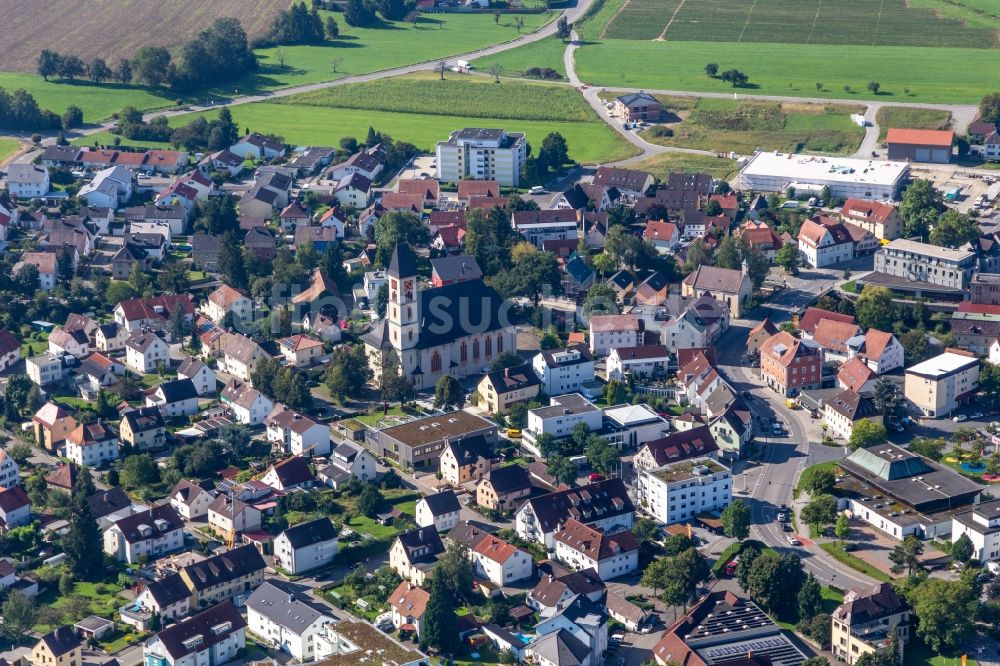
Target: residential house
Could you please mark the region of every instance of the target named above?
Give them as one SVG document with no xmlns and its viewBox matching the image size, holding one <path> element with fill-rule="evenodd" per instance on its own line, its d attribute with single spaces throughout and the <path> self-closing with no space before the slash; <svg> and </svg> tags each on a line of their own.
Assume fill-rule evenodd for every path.
<svg viewBox="0 0 1000 666">
<path fill-rule="evenodd" d="M 829 319 L 845 323 L 855 323 L 855 319 L 853 315 L 829 311 L 814 307 L 808 307 L 801 316 L 793 318 L 793 322 L 797 320 L 796 325 L 804 339 L 811 340 L 819 323 L 825 319 Z"/>
<path fill-rule="evenodd" d="M 582 486 L 529 498 L 516 512 L 516 531 L 521 538 L 541 544 L 549 551 L 555 551 L 554 536 L 569 519 L 575 519 L 594 528 L 602 528 L 605 534 L 612 534 L 631 529 L 635 508 L 621 479 L 607 479 Z"/>
<path fill-rule="evenodd" d="M 243 240 L 243 246 L 248 250 L 260 261 L 265 262 L 272 262 L 276 256 L 277 250 L 277 241 L 270 231 L 264 226 L 257 224 L 249 228 Z"/>
<path fill-rule="evenodd" d="M 33 266 L 38 270 L 39 289 L 48 292 L 55 288 L 57 273 L 57 255 L 53 252 L 23 252 L 19 260 L 11 268 L 11 276 L 17 277 L 26 266 Z"/>
<path fill-rule="evenodd" d="M 88 206 L 103 207 L 116 210 L 131 198 L 134 192 L 136 180 L 133 172 L 123 166 L 114 166 L 98 171 L 94 176 L 92 180 L 81 187 L 77 195 L 81 200 L 86 201 Z"/>
<path fill-rule="evenodd" d="M 752 282 L 746 274 L 738 270 L 719 268 L 714 266 L 702 265 L 682 281 L 682 296 L 700 298 L 706 294 L 712 295 L 715 299 L 726 302 L 729 306 L 730 317 L 740 318 L 744 312 L 753 292 Z"/>
<path fill-rule="evenodd" d="M 340 205 L 346 206 L 350 206 L 357 209 L 363 209 L 367 207 L 371 199 L 372 181 L 365 176 L 359 173 L 355 173 L 344 177 L 338 181 L 334 191 L 334 196 Z"/>
<path fill-rule="evenodd" d="M 202 232 L 196 232 L 191 238 L 192 249 L 191 253 L 192 265 L 195 270 L 216 271 L 220 247 L 221 237 L 216 235 L 207 234 Z"/>
<path fill-rule="evenodd" d="M 491 414 L 507 412 L 512 404 L 527 402 L 537 397 L 541 383 L 529 364 L 524 364 L 518 366 L 505 368 L 501 370 L 486 373 L 477 386 L 476 393 L 479 398 L 479 406 L 486 409 Z"/>
<path fill-rule="evenodd" d="M 899 654 L 891 658 L 902 660 L 911 635 L 911 611 L 906 601 L 895 592 L 891 583 L 882 582 L 857 590 L 850 590 L 844 597 L 844 601 L 831 615 L 831 649 L 835 657 L 849 664 L 854 664 L 863 655 L 898 650 Z"/>
<path fill-rule="evenodd" d="M 565 276 L 564 281 L 565 292 L 568 297 L 587 292 L 594 283 L 596 273 L 589 267 L 583 259 L 574 254 L 566 263 L 564 267 Z"/>
<path fill-rule="evenodd" d="M 694 458 L 717 458 L 719 451 L 719 447 L 708 425 L 693 426 L 686 429 L 679 429 L 683 421 L 675 420 L 678 431 L 657 439 L 645 443 L 635 454 L 633 463 L 637 472 L 660 469 L 666 465 Z"/>
<path fill-rule="evenodd" d="M 474 567 L 477 574 L 500 588 L 532 577 L 534 573 L 534 564 L 531 553 L 493 535 L 485 535 L 471 550 Z"/>
<path fill-rule="evenodd" d="M 870 395 L 874 390 L 875 385 L 878 379 L 878 375 L 866 365 L 860 357 L 853 357 L 846 362 L 842 364 L 837 374 L 837 386 L 859 394 Z"/>
<path fill-rule="evenodd" d="M 577 239 L 577 216 L 575 211 L 566 209 L 550 210 L 517 211 L 512 214 L 512 225 L 515 231 L 538 248 L 542 250 L 543 241 Z"/>
<path fill-rule="evenodd" d="M 491 421 L 462 410 L 458 410 L 443 415 L 424 417 L 378 431 L 366 430 L 365 435 L 365 445 L 377 456 L 387 456 L 410 468 L 436 470 L 441 467 L 443 455 L 447 444 L 481 436 L 491 447 L 498 439 L 497 425 Z M 465 458 L 465 453 L 455 457 L 455 470 L 450 470 L 457 475 L 459 458 Z M 467 475 L 476 468 L 471 466 L 464 469 Z M 470 480 L 471 476 L 467 476 L 461 483 Z M 481 472 L 487 471 L 484 464 Z"/>
<path fill-rule="evenodd" d="M 428 592 L 410 582 L 404 581 L 390 594 L 388 599 L 391 611 L 393 627 L 405 631 L 412 631 L 419 639 L 422 633 L 423 625 L 422 621 L 430 596 Z"/>
<path fill-rule="evenodd" d="M 262 526 L 262 514 L 259 509 L 238 499 L 220 493 L 209 505 L 207 512 L 207 519 L 209 527 L 221 536 L 226 542 L 233 542 L 238 533 L 259 531 Z M 210 586 L 206 591 L 210 596 L 213 591 Z M 256 546 L 248 546 L 256 551 Z"/>
<path fill-rule="evenodd" d="M 532 494 L 533 486 L 528 469 L 520 465 L 510 465 L 489 470 L 478 482 L 476 488 L 476 503 L 485 508 L 503 513 L 516 510 L 523 500 Z"/>
<path fill-rule="evenodd" d="M 29 524 L 31 520 L 31 503 L 26 493 L 19 486 L 0 489 L 0 533 L 4 533 L 13 528 Z"/>
<path fill-rule="evenodd" d="M 762 253 L 769 261 L 774 262 L 776 259 L 778 251 L 783 247 L 784 241 L 775 231 L 765 226 L 760 228 L 748 229 L 742 233 L 742 238 L 745 239 L 749 247 Z"/>
<path fill-rule="evenodd" d="M 376 473 L 376 460 L 369 450 L 353 442 L 341 441 L 332 450 L 329 457 L 329 464 L 317 472 L 318 479 L 326 485 L 336 488 L 351 479 L 362 481 L 374 480 Z"/>
<path fill-rule="evenodd" d="M 164 504 L 148 510 L 128 516 L 117 521 L 103 533 L 103 551 L 120 561 L 132 564 L 143 563 L 156 560 L 168 553 L 179 550 L 184 547 L 184 522 L 170 504 Z"/>
<path fill-rule="evenodd" d="M 596 604 L 584 596 L 574 600 L 551 616 L 542 620 L 536 627 L 536 638 L 526 647 L 526 654 L 535 659 L 539 666 L 567 665 L 573 663 L 598 665 L 601 656 L 607 649 L 608 622 L 609 618 L 602 604 Z M 572 654 L 571 658 L 567 658 L 567 653 Z"/>
<path fill-rule="evenodd" d="M 50 191 L 50 180 L 48 168 L 43 165 L 14 163 L 8 166 L 7 181 L 7 188 L 10 195 L 18 199 L 34 199 L 44 197 Z"/>
<path fill-rule="evenodd" d="M 153 263 L 152 258 L 146 250 L 135 242 L 126 241 L 111 259 L 111 275 L 114 280 L 128 280 L 136 265 L 140 273 L 147 273 L 151 270 Z"/>
<path fill-rule="evenodd" d="M 163 629 L 143 645 L 143 663 L 149 666 L 218 666 L 237 659 L 239 653 L 246 645 L 245 633 L 246 623 L 239 611 L 230 601 L 217 604 L 194 616 Z"/>
<path fill-rule="evenodd" d="M 626 123 L 632 123 L 642 121 L 650 121 L 655 122 L 659 120 L 662 113 L 660 101 L 652 95 L 643 91 L 616 97 L 612 103 L 613 105 L 610 111 L 610 115 L 621 120 Z"/>
<path fill-rule="evenodd" d="M 186 323 L 190 325 L 194 317 L 194 308 L 189 293 L 179 295 L 165 295 L 152 298 L 139 298 L 120 302 L 114 309 L 115 322 L 122 326 L 130 334 L 147 329 L 158 330 L 164 330 L 175 308 L 181 308 Z"/>
<path fill-rule="evenodd" d="M 324 342 L 304 334 L 298 334 L 278 340 L 278 347 L 287 364 L 296 368 L 308 367 L 318 362 L 324 354 Z"/>
<path fill-rule="evenodd" d="M 550 617 L 566 606 L 568 602 L 579 596 L 597 603 L 604 602 L 606 595 L 606 586 L 594 570 L 570 572 L 552 560 L 548 560 L 539 566 L 539 581 L 533 589 L 529 591 L 525 599 L 525 605 L 538 612 L 543 617 Z"/>
<path fill-rule="evenodd" d="M 270 414 L 274 407 L 272 401 L 247 383 L 232 379 L 226 386 L 220 396 L 221 401 L 227 405 L 236 421 L 251 426 L 256 426 L 264 423 L 265 418 Z"/>
<path fill-rule="evenodd" d="M 329 518 L 323 517 L 314 520 L 288 527 L 274 540 L 274 552 L 275 564 L 291 574 L 296 575 L 332 564 L 338 550 L 338 535 Z"/>
<path fill-rule="evenodd" d="M 297 248 L 308 240 L 312 243 L 313 247 L 317 252 L 322 253 L 326 251 L 329 247 L 336 245 L 338 238 L 336 226 L 303 226 L 295 229 L 293 239 L 293 247 Z"/>
<path fill-rule="evenodd" d="M 193 381 L 186 378 L 163 382 L 152 390 L 145 398 L 145 407 L 157 407 L 162 415 L 167 417 L 190 416 L 198 412 L 198 391 Z"/>
<path fill-rule="evenodd" d="M 221 324 L 226 318 L 227 314 L 232 313 L 236 321 L 248 323 L 253 321 L 254 304 L 247 293 L 224 284 L 211 293 L 200 309 L 209 319 Z"/>
<path fill-rule="evenodd" d="M 278 220 L 283 233 L 294 233 L 296 228 L 310 225 L 312 217 L 312 207 L 300 199 L 295 198 L 280 212 Z"/>
<path fill-rule="evenodd" d="M 185 357 L 178 369 L 177 373 L 178 379 L 188 379 L 194 384 L 196 392 L 200 396 L 214 396 L 217 388 L 217 378 L 215 372 L 210 366 L 200 359 L 189 357 Z"/>
<path fill-rule="evenodd" d="M 47 402 L 33 416 L 35 442 L 47 451 L 54 452 L 65 440 L 67 435 L 79 425 L 66 409 L 54 402 Z"/>
<path fill-rule="evenodd" d="M 303 316 L 302 325 L 302 329 L 311 333 L 322 340 L 333 343 L 341 342 L 343 332 L 337 321 L 330 317 L 321 313 L 307 313 Z"/>
<path fill-rule="evenodd" d="M 926 417 L 939 418 L 948 415 L 960 406 L 972 402 L 979 388 L 979 359 L 973 353 L 955 349 L 946 349 L 945 352 L 906 369 L 904 383 L 904 394 L 910 405 Z"/>
<path fill-rule="evenodd" d="M 337 232 L 335 237 L 340 239 L 345 238 L 346 232 L 346 225 L 349 217 L 344 210 L 334 204 L 324 212 L 319 218 L 318 222 L 321 227 L 334 229 Z"/>
<path fill-rule="evenodd" d="M 903 235 L 903 221 L 896 207 L 889 203 L 852 198 L 848 198 L 840 210 L 841 221 L 849 222 L 870 232 L 878 239 L 890 241 Z"/>
<path fill-rule="evenodd" d="M 644 342 L 644 334 L 645 330 L 644 321 L 637 315 L 629 314 L 621 315 L 595 315 L 590 317 L 589 326 L 590 349 L 591 353 L 602 356 L 606 356 L 615 348 L 634 347 L 641 346 Z"/>
<path fill-rule="evenodd" d="M 8 330 L 2 329 L 0 332 L 0 373 L 4 372 L 19 361 L 21 357 L 21 345 L 17 338 Z"/>
<path fill-rule="evenodd" d="M 367 149 L 361 150 L 353 155 L 343 162 L 332 166 L 326 173 L 326 179 L 338 181 L 352 174 L 360 174 L 373 181 L 381 172 L 385 163 L 385 149 L 380 144 Z"/>
<path fill-rule="evenodd" d="M 871 328 L 862 336 L 857 336 L 848 341 L 848 347 L 851 356 L 860 358 L 873 372 L 880 375 L 902 367 L 904 363 L 904 351 L 898 339 L 890 333 Z"/>
<path fill-rule="evenodd" d="M 676 249 L 682 233 L 674 222 L 649 220 L 646 224 L 643 234 L 643 238 L 654 247 L 661 252 L 671 252 Z"/>
<path fill-rule="evenodd" d="M 422 497 L 416 504 L 415 517 L 417 525 L 423 527 L 434 527 L 440 534 L 452 529 L 458 524 L 461 506 L 453 490 L 449 489 Z"/>
<path fill-rule="evenodd" d="M 617 348 L 612 349 L 607 361 L 607 379 L 624 379 L 629 376 L 637 378 L 652 378 L 665 376 L 670 359 L 670 353 L 666 345 L 646 345 L 637 347 Z"/>
<path fill-rule="evenodd" d="M 47 341 L 49 353 L 59 356 L 64 355 L 69 355 L 81 360 L 90 353 L 90 341 L 86 333 L 82 330 L 76 330 L 68 331 L 57 326 L 51 332 Z"/>
<path fill-rule="evenodd" d="M 229 148 L 229 152 L 239 156 L 245 160 L 249 158 L 256 160 L 269 160 L 284 156 L 286 147 L 274 138 L 254 132 L 245 135 Z"/>
<path fill-rule="evenodd" d="M 441 287 L 470 280 L 482 279 L 483 273 L 474 256 L 462 255 L 435 258 L 431 259 L 431 282 L 434 287 Z"/>
<path fill-rule="evenodd" d="M 61 382 L 66 379 L 71 362 L 76 362 L 72 357 L 58 356 L 48 352 L 26 359 L 26 372 L 28 376 L 36 385 L 43 387 Z"/>
<path fill-rule="evenodd" d="M 173 573 L 161 579 L 148 582 L 137 596 L 134 602 L 120 609 L 119 614 L 123 623 L 141 631 L 152 629 L 154 617 L 163 622 L 184 617 L 189 613 L 191 605 L 190 591 L 179 574 Z"/>
<path fill-rule="evenodd" d="M 499 459 L 493 448 L 493 443 L 481 435 L 475 435 L 466 438 L 447 441 L 440 455 L 440 471 L 443 480 L 455 486 L 459 486 L 470 481 L 476 481 L 488 472 Z"/>
<path fill-rule="evenodd" d="M 98 468 L 119 458 L 119 440 L 117 435 L 100 419 L 95 421 L 79 425 L 66 436 L 66 457 L 79 466 Z"/>
<path fill-rule="evenodd" d="M 854 240 L 844 224 L 835 221 L 831 218 L 824 223 L 821 215 L 812 219 L 804 221 L 800 229 L 798 237 L 798 244 L 800 255 L 804 264 L 814 268 L 821 268 L 854 259 Z"/>
<path fill-rule="evenodd" d="M 79 472 L 79 467 L 73 462 L 59 464 L 54 471 L 46 476 L 45 480 L 50 489 L 58 491 L 70 496 L 73 494 Z"/>
<path fill-rule="evenodd" d="M 328 425 L 322 424 L 281 404 L 277 404 L 264 420 L 268 441 L 277 445 L 281 451 L 299 455 L 306 454 L 310 456 L 329 456 L 331 449 L 330 430 Z"/>
<path fill-rule="evenodd" d="M 637 497 L 642 508 L 657 520 L 668 525 L 680 522 L 696 520 L 702 513 L 711 513 L 717 516 L 732 502 L 732 476 L 730 470 L 712 458 L 690 458 L 652 469 L 644 469 L 638 476 L 636 486 Z"/>
<path fill-rule="evenodd" d="M 28 655 L 27 660 L 32 666 L 75 666 L 83 664 L 82 653 L 83 641 L 72 626 L 64 625 L 44 634 Z"/>
<path fill-rule="evenodd" d="M 499 199 L 501 194 L 501 185 L 497 180 L 483 179 L 460 179 L 457 184 L 457 197 L 460 202 L 468 203 L 474 198 L 482 198 Z"/>
<path fill-rule="evenodd" d="M 847 344 L 860 333 L 860 329 L 856 324 L 839 322 L 831 319 L 825 319 L 818 322 L 812 337 L 812 341 L 823 350 L 824 361 L 844 362 L 851 355 Z"/>
<path fill-rule="evenodd" d="M 417 585 L 423 585 L 437 563 L 438 557 L 445 552 L 445 548 L 435 528 L 431 527 L 420 527 L 398 535 L 390 550 L 389 557 L 389 565 L 400 577 Z"/>
<path fill-rule="evenodd" d="M 96 349 L 101 352 L 110 353 L 116 352 L 124 350 L 128 336 L 124 328 L 114 321 L 109 323 L 97 326 L 96 331 L 94 336 Z"/>
<path fill-rule="evenodd" d="M 123 413 L 119 425 L 120 441 L 137 451 L 148 451 L 162 449 L 166 443 L 165 439 L 166 431 L 164 422 L 159 408 L 155 406 L 133 408 Z"/>
<path fill-rule="evenodd" d="M 266 352 L 252 339 L 241 334 L 233 334 L 226 341 L 222 349 L 223 356 L 220 365 L 220 370 L 229 374 L 244 382 L 249 382 L 251 374 L 259 361 L 267 356 Z"/>
<path fill-rule="evenodd" d="M 214 500 L 214 496 L 201 486 L 187 479 L 181 479 L 172 489 L 169 496 L 169 503 L 182 518 L 187 521 L 195 520 L 202 517 L 207 516 L 209 506 Z"/>
<path fill-rule="evenodd" d="M 259 636 L 270 648 L 289 654 L 295 662 L 310 662 L 316 660 L 316 636 L 325 626 L 334 623 L 334 618 L 317 610 L 317 605 L 268 580 L 252 593 L 246 602 L 248 628 L 255 636 Z"/>
<path fill-rule="evenodd" d="M 797 339 L 785 331 L 780 331 L 762 344 L 760 351 L 760 364 L 761 376 L 772 389 L 786 395 L 798 390 L 820 388 L 822 379 L 823 350 L 809 341 Z"/>
<path fill-rule="evenodd" d="M 6 489 L 20 485 L 20 473 L 18 464 L 6 451 L 0 450 L 0 488 Z"/>
<path fill-rule="evenodd" d="M 309 489 L 315 484 L 315 478 L 309 467 L 309 461 L 302 456 L 294 455 L 284 460 L 274 463 L 261 478 L 261 482 L 276 490 L 283 491 L 289 491 L 293 489 Z"/>
<path fill-rule="evenodd" d="M 655 179 L 652 174 L 642 171 L 600 166 L 592 180 L 593 185 L 615 188 L 625 198 L 632 201 L 644 196 L 650 191 L 655 183 Z"/>
<path fill-rule="evenodd" d="M 591 432 L 599 430 L 603 422 L 602 411 L 579 393 L 573 393 L 550 397 L 550 405 L 529 410 L 527 424 L 522 434 L 524 443 L 534 447 L 538 438 L 546 433 L 558 439 L 569 436 L 577 424 L 583 424 Z"/>
<path fill-rule="evenodd" d="M 842 440 L 846 442 L 850 440 L 855 425 L 862 420 L 877 423 L 882 423 L 882 416 L 870 399 L 853 391 L 845 389 L 831 398 L 824 401 L 823 419 L 828 428 L 829 435 Z"/>
<path fill-rule="evenodd" d="M 605 535 L 602 530 L 595 529 L 571 518 L 554 535 L 556 559 L 576 569 L 594 569 L 602 580 L 606 581 L 634 572 L 638 567 L 638 557 L 639 545 L 634 535 L 629 531 L 618 532 L 610 535 Z"/>
</svg>

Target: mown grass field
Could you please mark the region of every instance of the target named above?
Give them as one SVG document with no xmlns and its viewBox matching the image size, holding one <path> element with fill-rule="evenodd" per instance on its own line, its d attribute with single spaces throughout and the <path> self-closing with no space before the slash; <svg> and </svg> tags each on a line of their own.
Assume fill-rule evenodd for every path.
<svg viewBox="0 0 1000 666">
<path fill-rule="evenodd" d="M 514 77 L 522 76 L 527 69 L 534 67 L 553 69 L 565 78 L 566 74 L 563 57 L 566 45 L 559 39 L 554 37 L 530 43 L 499 54 L 474 60 L 473 64 L 480 70 L 486 71 L 492 64 L 501 64 L 503 76 Z"/>
<path fill-rule="evenodd" d="M 577 71 L 583 81 L 592 85 L 649 89 L 748 93 L 821 98 L 949 103 L 978 103 L 983 96 L 1000 88 L 1000 67 L 982 67 L 983 59 L 994 52 L 970 48 L 932 48 L 881 46 L 840 46 L 835 51 L 806 44 L 720 43 L 677 41 L 662 42 L 608 39 L 583 46 L 576 53 Z M 710 62 L 719 64 L 720 70 L 738 68 L 750 75 L 748 88 L 735 89 L 721 80 L 707 77 L 703 67 Z M 875 96 L 866 87 L 871 80 L 881 83 L 881 92 Z"/>
<path fill-rule="evenodd" d="M 380 27 L 358 28 L 345 25 L 342 14 L 334 13 L 342 31 L 338 40 L 318 45 L 281 47 L 286 62 L 281 66 L 277 49 L 261 49 L 256 51 L 260 61 L 259 70 L 232 83 L 182 98 L 185 102 L 205 103 L 238 95 L 320 82 L 427 61 L 432 61 L 518 38 L 512 17 L 504 16 L 497 25 L 491 15 L 447 14 L 422 14 L 415 23 L 385 22 Z M 33 94 L 42 106 L 61 114 L 71 104 L 83 109 L 85 122 L 98 122 L 127 105 L 142 109 L 156 109 L 174 105 L 178 95 L 169 90 L 154 91 L 140 86 L 124 86 L 106 83 L 99 86 L 86 81 L 64 82 L 46 81 L 34 74 L 0 71 L 0 86 L 10 90 L 22 88 Z M 531 32 L 552 19 L 553 14 L 523 15 L 525 22 L 523 33 Z M 0 70 L 8 68 L 0 58 Z"/>
<path fill-rule="evenodd" d="M 10 71 L 34 72 L 38 52 L 46 48 L 77 54 L 88 62 L 95 57 L 102 57 L 114 65 L 121 57 L 131 57 L 141 46 L 177 46 L 204 29 L 215 19 L 222 17 L 238 17 L 244 29 L 251 38 L 264 34 L 276 14 L 290 5 L 292 0 L 168 0 L 93 0 L 85 4 L 75 0 L 46 0 L 42 2 L 25 2 L 21 0 L 0 0 L 0 16 L 4 17 L 4 46 L 0 69 Z"/>
<path fill-rule="evenodd" d="M 18 151 L 20 147 L 20 142 L 14 139 L 0 138 L 0 164 L 3 163 Z"/>
<path fill-rule="evenodd" d="M 884 140 L 889 128 L 928 129 L 947 129 L 951 123 L 951 116 L 950 112 L 943 110 L 901 107 L 883 107 L 876 113 L 876 121 L 880 129 L 879 140 Z"/>
<path fill-rule="evenodd" d="M 648 141 L 662 145 L 718 151 L 733 151 L 747 155 L 759 148 L 789 152 L 806 152 L 830 154 L 850 154 L 856 151 L 864 135 L 864 130 L 850 122 L 849 115 L 859 111 L 858 107 L 838 105 L 796 104 L 782 104 L 770 102 L 725 100 L 703 98 L 683 122 L 671 125 L 673 136 L 656 136 L 649 131 L 642 135 Z"/>
<path fill-rule="evenodd" d="M 813 0 L 700 0 L 694 3 L 678 0 L 626 0 L 625 8 L 607 25 L 606 38 L 646 40 L 662 37 L 667 40 L 794 43 L 995 48 L 999 45 L 994 30 L 971 26 L 961 20 L 940 15 L 932 9 L 908 6 L 907 0 L 840 0 L 833 2 Z"/>
<path fill-rule="evenodd" d="M 651 173 L 660 180 L 664 180 L 672 172 L 702 172 L 710 174 L 715 178 L 728 179 L 735 175 L 738 170 L 737 164 L 734 160 L 704 156 L 679 153 L 667 153 L 652 157 L 648 159 L 628 164 L 629 168 L 647 171 Z"/>
</svg>

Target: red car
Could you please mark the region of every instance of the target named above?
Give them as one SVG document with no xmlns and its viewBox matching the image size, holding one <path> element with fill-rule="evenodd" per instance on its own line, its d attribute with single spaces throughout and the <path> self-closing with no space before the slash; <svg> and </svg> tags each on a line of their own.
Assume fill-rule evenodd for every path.
<svg viewBox="0 0 1000 666">
<path fill-rule="evenodd" d="M 597 473 L 591 473 L 588 477 L 588 481 L 591 482 L 603 481 L 606 477 L 604 475 Z"/>
</svg>

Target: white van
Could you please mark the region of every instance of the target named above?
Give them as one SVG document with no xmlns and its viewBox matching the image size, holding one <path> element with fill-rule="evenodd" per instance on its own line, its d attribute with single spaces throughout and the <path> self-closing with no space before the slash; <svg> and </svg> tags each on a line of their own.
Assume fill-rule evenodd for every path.
<svg viewBox="0 0 1000 666">
<path fill-rule="evenodd" d="M 532 186 L 529 190 L 529 194 L 534 195 L 544 194 L 544 187 L 535 185 L 537 186 Z"/>
<path fill-rule="evenodd" d="M 471 70 L 475 68 L 470 62 L 463 60 L 457 60 L 455 64 L 456 67 L 467 70 Z"/>
</svg>

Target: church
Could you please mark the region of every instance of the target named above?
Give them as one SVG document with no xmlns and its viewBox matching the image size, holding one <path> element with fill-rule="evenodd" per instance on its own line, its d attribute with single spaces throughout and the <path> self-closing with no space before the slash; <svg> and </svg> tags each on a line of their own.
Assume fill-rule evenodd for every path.
<svg viewBox="0 0 1000 666">
<path fill-rule="evenodd" d="M 432 388 L 441 377 L 449 374 L 459 379 L 481 373 L 496 357 L 505 352 L 516 352 L 516 328 L 510 320 L 511 303 L 506 301 L 480 278 L 433 288 L 419 288 L 415 256 L 407 245 L 396 245 L 387 272 L 389 292 L 386 316 L 362 337 L 372 367 L 377 373 L 383 352 L 392 348 L 396 351 L 403 371 L 413 382 L 417 389 Z"/>
</svg>

